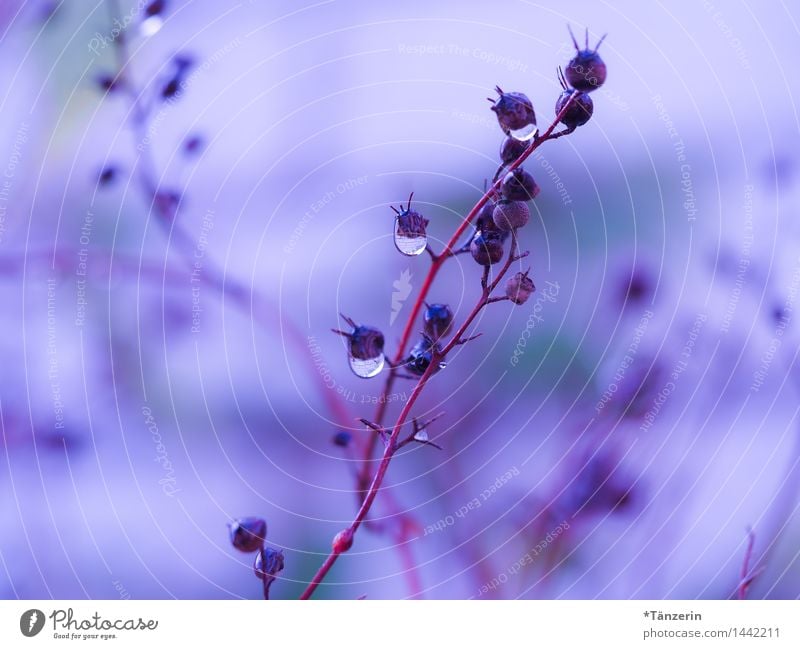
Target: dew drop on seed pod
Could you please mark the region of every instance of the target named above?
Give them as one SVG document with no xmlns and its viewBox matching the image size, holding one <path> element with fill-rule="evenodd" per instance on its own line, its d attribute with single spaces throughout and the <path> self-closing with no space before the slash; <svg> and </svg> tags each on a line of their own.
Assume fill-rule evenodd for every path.
<svg viewBox="0 0 800 649">
<path fill-rule="evenodd" d="M 519 141 L 528 141 L 535 137 L 538 131 L 538 128 L 536 124 L 532 123 L 525 126 L 520 129 L 508 131 L 509 136 Z"/>
<path fill-rule="evenodd" d="M 385 356 L 381 354 L 373 358 L 367 359 L 360 359 L 353 356 L 349 356 L 349 363 L 352 371 L 360 378 L 372 378 L 381 372 L 385 364 Z"/>
<path fill-rule="evenodd" d="M 427 246 L 427 238 L 426 234 L 416 233 L 409 233 L 405 231 L 400 226 L 400 219 L 395 219 L 394 238 L 394 242 L 398 250 L 403 254 L 409 256 L 417 256 L 424 252 Z"/>
</svg>

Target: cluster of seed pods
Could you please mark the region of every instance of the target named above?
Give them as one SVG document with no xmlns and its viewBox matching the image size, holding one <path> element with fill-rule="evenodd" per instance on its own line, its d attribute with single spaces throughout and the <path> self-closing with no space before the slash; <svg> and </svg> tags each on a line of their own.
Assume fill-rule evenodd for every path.
<svg viewBox="0 0 800 649">
<path fill-rule="evenodd" d="M 501 167 L 496 178 L 502 178 L 498 192 L 484 206 L 476 218 L 475 229 L 467 248 L 476 263 L 485 267 L 500 263 L 505 258 L 505 244 L 511 233 L 526 225 L 531 218 L 528 202 L 536 198 L 540 190 L 532 175 L 519 166 L 506 171 L 526 150 L 538 134 L 535 110 L 530 99 L 523 92 L 506 92 L 496 86 L 497 98 L 490 100 L 499 125 L 506 136 L 500 148 Z M 593 50 L 589 48 L 587 31 L 585 48 L 581 49 L 571 30 L 569 31 L 577 53 L 568 63 L 564 72 L 558 71 L 559 81 L 563 89 L 555 104 L 555 112 L 568 133 L 587 123 L 593 114 L 593 103 L 589 93 L 603 85 L 606 78 L 606 66 L 596 51 L 605 37 L 601 38 Z M 450 330 L 454 315 L 446 304 L 425 305 L 424 331 L 401 364 L 407 375 L 413 378 L 422 376 L 436 357 L 440 358 L 441 340 Z M 349 363 L 352 370 L 358 377 L 371 378 L 380 373 L 386 365 L 383 333 L 375 327 L 357 324 L 350 318 L 342 316 L 351 330 L 332 330 L 346 338 Z M 427 227 L 430 221 L 412 207 L 413 192 L 406 205 L 394 208 L 394 243 L 399 252 L 408 256 L 419 256 L 428 248 Z M 523 304 L 536 288 L 527 271 L 517 273 L 506 282 L 506 297 L 515 304 Z M 444 362 L 439 360 L 437 370 L 444 367 Z"/>
</svg>

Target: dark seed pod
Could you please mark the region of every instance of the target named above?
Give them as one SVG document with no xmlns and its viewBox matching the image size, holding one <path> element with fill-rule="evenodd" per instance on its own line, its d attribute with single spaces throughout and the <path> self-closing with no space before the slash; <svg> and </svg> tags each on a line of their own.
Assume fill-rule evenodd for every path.
<svg viewBox="0 0 800 649">
<path fill-rule="evenodd" d="M 531 101 L 525 94 L 516 92 L 504 93 L 501 88 L 495 87 L 499 97 L 495 100 L 489 99 L 494 102 L 491 109 L 495 112 L 501 129 L 507 134 L 512 131 L 517 131 L 536 124 L 535 113 Z"/>
<path fill-rule="evenodd" d="M 348 350 L 351 357 L 360 360 L 371 360 L 382 355 L 384 346 L 384 337 L 381 331 L 373 327 L 361 325 L 357 325 L 352 319 L 342 315 L 346 323 L 353 328 L 352 333 L 334 329 L 332 331 L 348 338 Z"/>
<path fill-rule="evenodd" d="M 108 186 L 113 183 L 116 179 L 118 175 L 118 171 L 116 167 L 112 165 L 103 168 L 98 175 L 98 185 L 102 187 Z"/>
<path fill-rule="evenodd" d="M 507 280 L 505 288 L 506 296 L 513 302 L 518 305 L 524 304 L 535 290 L 535 286 L 533 282 L 528 276 L 529 271 L 523 272 L 518 272 L 513 276 Z"/>
<path fill-rule="evenodd" d="M 423 336 L 410 351 L 408 359 L 405 362 L 406 369 L 412 374 L 419 376 L 423 375 L 433 361 L 434 354 L 438 353 L 440 349 L 439 345 L 433 342 L 427 335 Z"/>
<path fill-rule="evenodd" d="M 264 519 L 253 517 L 246 517 L 237 520 L 229 525 L 229 532 L 232 545 L 237 549 L 243 552 L 253 552 L 261 549 L 265 541 L 267 533 L 267 525 Z"/>
<path fill-rule="evenodd" d="M 493 218 L 493 213 L 497 203 L 489 201 L 483 207 L 475 221 L 475 225 L 476 233 L 494 233 L 500 236 L 502 242 L 505 242 L 511 232 L 507 231 L 501 231 L 496 225 Z"/>
<path fill-rule="evenodd" d="M 498 229 L 505 231 L 509 231 L 526 225 L 530 216 L 530 211 L 526 203 L 522 201 L 512 201 L 504 200 L 497 203 L 493 213 L 493 220 Z"/>
<path fill-rule="evenodd" d="M 484 232 L 477 232 L 470 245 L 470 252 L 477 263 L 483 266 L 495 264 L 501 261 L 504 255 L 503 239 L 501 235 L 495 232 L 488 231 Z"/>
<path fill-rule="evenodd" d="M 392 206 L 396 214 L 396 220 L 394 234 L 394 241 L 397 248 L 401 253 L 412 256 L 422 253 L 427 245 L 427 236 L 426 229 L 429 222 L 418 211 L 410 209 L 413 192 L 409 198 L 407 207 L 400 206 L 400 210 Z"/>
<path fill-rule="evenodd" d="M 96 79 L 98 86 L 103 90 L 107 92 L 112 92 L 118 89 L 120 82 L 118 78 L 110 74 L 101 74 Z"/>
<path fill-rule="evenodd" d="M 453 317 L 453 313 L 449 306 L 445 304 L 426 304 L 426 310 L 424 314 L 424 332 L 434 341 L 438 341 L 449 333 L 452 327 Z"/>
<path fill-rule="evenodd" d="M 588 39 L 588 28 L 586 32 L 586 44 L 584 50 L 580 48 L 570 28 L 570 34 L 577 53 L 569 62 L 565 71 L 566 80 L 570 86 L 580 91 L 590 92 L 602 86 L 606 79 L 607 72 L 605 63 L 596 52 L 606 36 L 602 37 L 593 50 L 589 50 Z"/>
<path fill-rule="evenodd" d="M 257 554 L 254 565 L 254 572 L 257 578 L 263 582 L 264 599 L 269 599 L 269 592 L 272 584 L 275 580 L 277 575 L 284 569 L 285 562 L 283 552 L 272 548 L 264 548 Z"/>
<path fill-rule="evenodd" d="M 557 100 L 555 108 L 556 115 L 558 115 L 572 95 L 576 95 L 572 102 L 563 115 L 560 121 L 571 130 L 585 124 L 589 121 L 593 113 L 593 102 L 591 98 L 587 93 L 568 88 L 563 91 Z"/>
<path fill-rule="evenodd" d="M 527 143 L 509 136 L 507 136 L 502 143 L 500 151 L 500 156 L 503 163 L 508 165 L 512 163 L 523 154 L 527 147 Z"/>
<path fill-rule="evenodd" d="M 333 438 L 333 442 L 336 446 L 343 447 L 348 447 L 352 439 L 352 435 L 347 431 L 341 430 L 337 431 Z"/>
<path fill-rule="evenodd" d="M 569 87 L 564 76 L 563 72 L 560 67 L 558 70 L 558 78 L 563 90 L 556 102 L 555 111 L 557 117 L 561 112 L 572 97 L 572 99 L 569 105 L 559 121 L 570 129 L 574 129 L 587 123 L 590 119 L 593 113 L 593 102 L 590 96 L 585 92 L 579 91 Z"/>
<path fill-rule="evenodd" d="M 501 185 L 501 192 L 504 198 L 511 201 L 526 201 L 534 199 L 539 193 L 540 189 L 531 175 L 520 167 L 505 175 Z"/>
<path fill-rule="evenodd" d="M 153 0 L 145 6 L 144 15 L 147 17 L 157 16 L 164 12 L 166 4 L 165 0 Z"/>
</svg>

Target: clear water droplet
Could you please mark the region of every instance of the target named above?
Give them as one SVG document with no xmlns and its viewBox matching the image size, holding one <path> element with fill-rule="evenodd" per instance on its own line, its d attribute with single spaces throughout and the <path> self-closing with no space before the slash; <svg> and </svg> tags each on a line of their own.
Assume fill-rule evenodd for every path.
<svg viewBox="0 0 800 649">
<path fill-rule="evenodd" d="M 509 135 L 516 140 L 525 142 L 530 140 L 538 133 L 538 128 L 536 124 L 530 124 L 520 129 L 514 130 L 509 131 Z"/>
<path fill-rule="evenodd" d="M 414 439 L 417 441 L 421 442 L 425 442 L 429 441 L 429 437 L 426 429 L 421 429 L 414 435 Z"/>
<path fill-rule="evenodd" d="M 438 365 L 439 369 L 444 369 L 447 367 L 447 363 L 445 361 L 441 361 Z"/>
<path fill-rule="evenodd" d="M 369 359 L 359 359 L 352 356 L 349 357 L 349 363 L 351 368 L 354 373 L 361 378 L 372 378 L 381 372 L 385 364 L 385 356 L 381 353 L 379 356 Z"/>
<path fill-rule="evenodd" d="M 162 18 L 156 15 L 154 15 L 146 18 L 140 25 L 139 30 L 141 35 L 146 38 L 155 35 L 162 28 L 163 24 Z"/>
<path fill-rule="evenodd" d="M 415 256 L 419 255 L 425 251 L 427 244 L 427 236 L 424 234 L 415 234 L 411 235 L 401 232 L 399 226 L 399 219 L 395 219 L 394 237 L 394 241 L 397 248 L 402 254 L 409 256 Z"/>
</svg>

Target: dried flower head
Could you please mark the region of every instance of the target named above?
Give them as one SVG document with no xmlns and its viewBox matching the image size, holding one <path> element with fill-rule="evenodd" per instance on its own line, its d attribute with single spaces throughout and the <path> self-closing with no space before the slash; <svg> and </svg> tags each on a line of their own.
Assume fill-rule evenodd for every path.
<svg viewBox="0 0 800 649">
<path fill-rule="evenodd" d="M 531 174 L 519 167 L 513 171 L 508 173 L 504 178 L 501 185 L 501 192 L 504 198 L 511 201 L 526 201 L 534 199 L 539 194 L 540 189 Z"/>
<path fill-rule="evenodd" d="M 343 447 L 343 448 L 348 447 L 352 440 L 352 435 L 348 431 L 342 430 L 338 430 L 333 437 L 333 442 L 336 446 Z"/>
<path fill-rule="evenodd" d="M 518 272 L 513 276 L 507 280 L 505 288 L 506 296 L 514 303 L 518 305 L 524 304 L 535 290 L 535 286 L 532 280 L 528 276 L 530 270 L 523 272 Z"/>
<path fill-rule="evenodd" d="M 503 163 L 507 165 L 512 163 L 523 154 L 527 146 L 527 142 L 508 136 L 503 141 L 500 150 L 500 157 Z"/>
<path fill-rule="evenodd" d="M 588 93 L 584 92 L 568 87 L 563 75 L 563 71 L 559 69 L 559 77 L 563 90 L 561 94 L 558 98 L 555 107 L 555 112 L 557 116 L 574 94 L 575 96 L 566 111 L 562 116 L 560 121 L 571 130 L 585 124 L 590 120 L 593 113 L 593 102 Z"/>
<path fill-rule="evenodd" d="M 452 327 L 454 314 L 448 304 L 426 304 L 426 309 L 424 315 L 424 327 L 425 333 L 432 341 L 438 341 L 449 333 Z"/>
<path fill-rule="evenodd" d="M 479 264 L 483 266 L 493 265 L 501 261 L 504 255 L 503 236 L 499 233 L 495 231 L 480 231 L 474 236 L 470 245 L 470 252 L 474 260 Z"/>
<path fill-rule="evenodd" d="M 426 229 L 429 222 L 418 211 L 410 209 L 413 191 L 409 197 L 407 207 L 400 206 L 399 210 L 392 206 L 392 210 L 396 213 L 394 236 L 394 241 L 398 251 L 409 256 L 415 256 L 422 253 L 427 245 L 427 236 Z"/>
<path fill-rule="evenodd" d="M 505 231 L 513 230 L 526 225 L 530 217 L 530 211 L 526 203 L 521 201 L 515 201 L 503 200 L 498 202 L 493 211 L 493 221 L 498 229 Z"/>
<path fill-rule="evenodd" d="M 488 99 L 494 103 L 491 109 L 495 112 L 500 126 L 505 133 L 513 136 L 516 132 L 525 131 L 527 136 L 517 139 L 529 139 L 526 132 L 533 126 L 533 133 L 535 133 L 536 119 L 534 110 L 531 101 L 525 94 L 518 92 L 504 92 L 499 86 L 495 88 L 499 96 L 496 100 Z"/>
<path fill-rule="evenodd" d="M 589 50 L 588 37 L 588 28 L 586 32 L 585 48 L 581 50 L 570 27 L 569 31 L 577 53 L 569 62 L 565 71 L 566 80 L 571 87 L 581 91 L 590 92 L 602 86 L 606 79 L 607 70 L 605 64 L 597 52 L 598 49 L 605 38 L 605 35 L 600 39 L 593 50 Z"/>
<path fill-rule="evenodd" d="M 422 337 L 411 350 L 404 364 L 407 370 L 412 374 L 418 376 L 422 376 L 426 371 L 433 361 L 435 356 L 439 354 L 441 350 L 440 346 L 424 333 Z M 436 371 L 444 366 L 444 362 L 439 361 L 439 367 L 433 369 Z"/>
<path fill-rule="evenodd" d="M 230 540 L 233 546 L 237 549 L 243 552 L 254 552 L 262 548 L 266 538 L 267 532 L 267 525 L 265 520 L 257 517 L 245 517 L 234 521 L 229 527 Z"/>
</svg>

